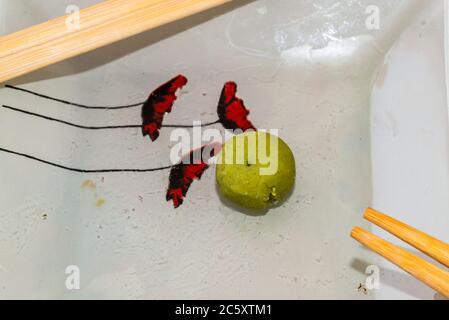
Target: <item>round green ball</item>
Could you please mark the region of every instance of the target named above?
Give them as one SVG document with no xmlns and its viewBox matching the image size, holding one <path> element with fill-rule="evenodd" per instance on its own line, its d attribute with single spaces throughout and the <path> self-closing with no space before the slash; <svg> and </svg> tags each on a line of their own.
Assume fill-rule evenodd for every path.
<svg viewBox="0 0 449 320">
<path fill-rule="evenodd" d="M 216 168 L 216 177 L 219 190 L 224 197 L 241 207 L 252 209 L 268 209 L 282 203 L 291 191 L 295 184 L 296 172 L 294 155 L 286 143 L 279 138 L 264 132 L 248 132 L 234 137 L 225 143 L 220 154 Z M 276 147 L 272 153 L 272 146 Z"/>
</svg>

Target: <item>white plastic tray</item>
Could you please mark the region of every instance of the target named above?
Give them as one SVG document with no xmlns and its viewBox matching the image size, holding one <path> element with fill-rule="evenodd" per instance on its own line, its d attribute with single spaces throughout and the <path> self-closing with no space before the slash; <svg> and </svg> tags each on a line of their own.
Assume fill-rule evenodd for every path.
<svg viewBox="0 0 449 320">
<path fill-rule="evenodd" d="M 417 200 L 419 193 L 398 199 L 397 207 L 388 206 L 379 192 L 379 186 L 394 185 L 377 177 L 371 179 L 370 98 L 372 81 L 389 47 L 412 19 L 420 1 L 286 1 L 262 0 L 235 4 L 176 23 L 14 80 L 13 84 L 81 103 L 119 105 L 144 99 L 151 90 L 178 73 L 188 75 L 190 83 L 177 102 L 176 112 L 167 117 L 167 122 L 188 123 L 194 120 L 216 120 L 215 108 L 224 81 L 233 80 L 239 84 L 239 94 L 251 110 L 251 119 L 260 128 L 276 128 L 295 153 L 298 169 L 296 190 L 285 204 L 263 217 L 252 217 L 224 205 L 215 191 L 214 169 L 208 170 L 201 182 L 195 182 L 184 205 L 176 211 L 164 200 L 168 172 L 139 175 L 79 175 L 0 153 L 0 297 L 7 298 L 309 298 L 374 298 L 374 292 L 364 293 L 357 288 L 365 281 L 364 267 L 379 260 L 348 237 L 354 225 L 368 226 L 361 219 L 363 208 L 372 205 L 372 181 L 374 185 L 375 204 L 394 213 L 409 212 L 410 199 Z M 0 145 L 68 165 L 86 167 L 147 167 L 165 165 L 169 160 L 169 130 L 164 130 L 156 144 L 143 139 L 139 131 L 87 132 L 0 110 Z M 88 124 L 133 123 L 141 117 L 139 110 L 109 112 L 83 111 L 2 88 L 0 102 L 61 118 Z M 2 0 L 3 7 L 7 12 L 4 34 L 63 14 L 67 5 L 77 3 L 81 8 L 97 1 L 66 1 Z M 366 31 L 364 8 L 373 2 L 381 8 L 384 30 Z M 81 274 L 81 290 L 67 291 L 65 270 L 68 265 L 79 266 Z M 374 131 L 374 175 L 379 174 L 379 146 L 383 143 Z M 408 186 L 422 184 L 415 168 L 408 172 Z M 430 196 L 413 212 L 428 213 Z M 433 177 L 429 176 L 427 193 L 433 194 Z M 95 183 L 96 188 L 82 188 L 88 178 Z M 432 151 L 443 148 L 443 137 Z M 442 197 L 445 184 L 441 182 L 438 189 Z M 425 137 L 433 142 L 437 133 Z M 99 198 L 106 202 L 97 208 Z M 446 218 L 438 216 L 440 226 Z"/>
</svg>

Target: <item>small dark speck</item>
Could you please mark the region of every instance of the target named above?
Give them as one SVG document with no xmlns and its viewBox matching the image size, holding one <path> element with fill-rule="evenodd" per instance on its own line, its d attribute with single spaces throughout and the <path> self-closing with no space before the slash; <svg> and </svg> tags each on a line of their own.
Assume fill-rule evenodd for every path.
<svg viewBox="0 0 449 320">
<path fill-rule="evenodd" d="M 203 93 L 203 95 L 202 93 L 203 97 L 207 96 L 207 93 Z"/>
<path fill-rule="evenodd" d="M 364 284 L 360 283 L 357 290 L 360 292 L 364 293 L 366 296 L 368 293 L 367 289 Z"/>
<path fill-rule="evenodd" d="M 141 202 L 143 201 L 143 197 L 139 195 L 138 198 Z"/>
<path fill-rule="evenodd" d="M 47 220 L 48 216 L 47 214 L 43 214 L 42 216 L 42 220 Z"/>
</svg>

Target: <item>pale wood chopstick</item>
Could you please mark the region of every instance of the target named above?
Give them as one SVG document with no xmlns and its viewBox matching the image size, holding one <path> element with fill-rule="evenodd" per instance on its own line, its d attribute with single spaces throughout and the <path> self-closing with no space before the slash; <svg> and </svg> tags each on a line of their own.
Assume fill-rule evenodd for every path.
<svg viewBox="0 0 449 320">
<path fill-rule="evenodd" d="M 67 34 L 79 31 L 77 30 L 70 30 L 67 26 L 66 21 L 69 16 L 62 16 L 2 37 L 0 43 L 1 43 L 0 58 L 4 57 L 34 46 L 62 37 Z M 80 19 L 83 29 L 87 29 L 93 26 L 109 21 L 117 19 L 118 16 L 126 10 L 130 12 L 138 10 L 150 5 L 161 4 L 165 0 L 132 0 L 128 1 L 114 0 L 109 0 L 84 9 L 80 11 Z"/>
<path fill-rule="evenodd" d="M 449 267 L 449 245 L 433 237 L 410 226 L 371 208 L 368 208 L 365 212 L 364 218 L 373 223 L 409 244 L 446 266 Z"/>
<path fill-rule="evenodd" d="M 95 6 L 81 10 L 80 15 L 80 29 L 69 29 L 66 25 L 66 17 L 57 18 L 40 25 L 23 30 L 0 38 L 0 83 L 35 70 L 95 49 L 160 26 L 226 3 L 232 0 L 107 0 Z"/>
<path fill-rule="evenodd" d="M 369 232 L 358 227 L 357 227 L 352 230 L 351 235 L 353 238 L 398 266 L 416 278 L 443 295 L 449 298 L 449 272 L 445 271 L 397 246 Z"/>
</svg>

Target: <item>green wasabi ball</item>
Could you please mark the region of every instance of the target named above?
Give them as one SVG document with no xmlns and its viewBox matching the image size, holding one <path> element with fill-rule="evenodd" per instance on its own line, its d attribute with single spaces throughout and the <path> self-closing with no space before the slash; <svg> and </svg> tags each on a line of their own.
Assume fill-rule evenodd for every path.
<svg viewBox="0 0 449 320">
<path fill-rule="evenodd" d="M 292 189 L 295 183 L 296 172 L 294 156 L 287 144 L 279 138 L 264 132 L 248 132 L 234 137 L 224 144 L 217 163 L 216 172 L 216 177 L 220 192 L 228 199 L 241 207 L 253 209 L 267 209 L 277 205 L 285 199 Z"/>
</svg>

